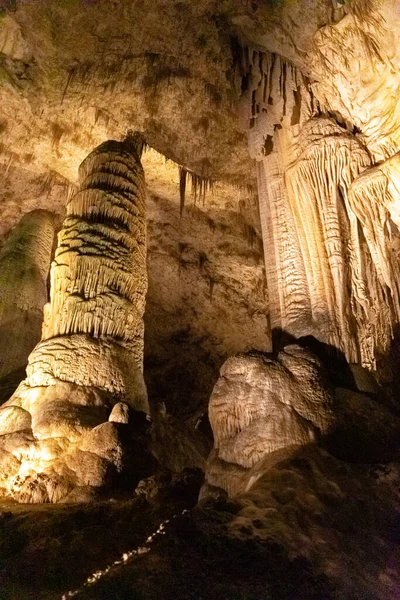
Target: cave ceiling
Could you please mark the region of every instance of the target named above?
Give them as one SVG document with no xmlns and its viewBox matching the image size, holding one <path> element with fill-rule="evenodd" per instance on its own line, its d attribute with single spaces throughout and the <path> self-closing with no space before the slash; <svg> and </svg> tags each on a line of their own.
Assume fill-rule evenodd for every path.
<svg viewBox="0 0 400 600">
<path fill-rule="evenodd" d="M 354 32 L 354 13 L 347 14 L 346 5 L 323 0 L 285 2 L 279 0 L 177 1 L 45 0 L 6 1 L 0 17 L 0 146 L 4 193 L 11 198 L 1 206 L 1 230 L 8 230 L 23 213 L 38 207 L 55 209 L 65 195 L 64 186 L 76 180 L 77 167 L 94 146 L 108 139 L 120 139 L 130 130 L 142 130 L 150 146 L 168 158 L 202 176 L 243 186 L 255 184 L 255 172 L 247 147 L 246 124 L 237 117 L 237 104 L 243 85 L 235 76 L 235 46 L 276 53 L 293 64 L 310 80 L 313 92 L 327 110 L 356 127 L 377 157 L 388 156 L 396 146 L 396 91 L 398 87 L 400 55 L 396 1 L 386 1 L 378 12 L 372 2 L 354 2 L 362 18 L 365 14 L 364 33 L 359 40 Z"/>
</svg>

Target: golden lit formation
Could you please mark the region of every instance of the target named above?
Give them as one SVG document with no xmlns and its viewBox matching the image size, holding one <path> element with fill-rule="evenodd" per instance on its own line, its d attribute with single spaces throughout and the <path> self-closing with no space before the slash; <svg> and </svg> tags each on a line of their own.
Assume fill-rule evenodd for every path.
<svg viewBox="0 0 400 600">
<path fill-rule="evenodd" d="M 3 433 L 0 443 L 4 458 L 0 474 L 2 485 L 11 495 L 25 502 L 58 501 L 78 487 L 103 485 L 113 467 L 120 470 L 122 466 L 122 451 L 118 431 L 112 422 L 106 422 L 113 405 L 122 400 L 137 410 L 147 412 L 148 406 L 143 376 L 143 313 L 147 286 L 145 216 L 145 192 L 143 170 L 140 163 L 141 141 L 137 139 L 124 142 L 107 142 L 93 151 L 80 167 L 80 188 L 67 205 L 67 216 L 58 237 L 58 245 L 51 270 L 50 303 L 45 306 L 42 339 L 30 355 L 26 379 L 0 410 Z"/>
<path fill-rule="evenodd" d="M 39 598 L 178 600 L 399 600 L 400 548 L 398 529 L 400 477 L 400 161 L 400 0 L 0 0 L 0 547 L 0 600 Z"/>
</svg>

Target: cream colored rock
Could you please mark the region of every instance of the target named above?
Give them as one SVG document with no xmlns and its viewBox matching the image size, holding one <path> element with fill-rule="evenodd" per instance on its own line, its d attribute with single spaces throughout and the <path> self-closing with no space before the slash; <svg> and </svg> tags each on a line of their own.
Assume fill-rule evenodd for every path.
<svg viewBox="0 0 400 600">
<path fill-rule="evenodd" d="M 0 446 L 20 462 L 19 472 L 8 475 L 5 471 L 0 473 L 9 494 L 22 502 L 58 502 L 76 487 L 102 487 L 110 482 L 111 473 L 121 471 L 123 451 L 118 428 L 126 425 L 107 422 L 112 406 L 120 400 L 139 411 L 148 412 L 147 396 L 143 377 L 143 315 L 147 285 L 144 176 L 140 160 L 142 141 L 137 137 L 123 143 L 110 141 L 100 146 L 82 163 L 80 170 L 80 188 L 67 206 L 67 216 L 58 238 L 58 246 L 51 270 L 51 286 L 50 301 L 45 309 L 42 339 L 30 356 L 26 379 L 0 411 Z"/>
<path fill-rule="evenodd" d="M 94 454 L 111 462 L 118 470 L 122 470 L 122 445 L 121 447 L 119 424 L 107 422 L 96 427 L 84 436 L 79 443 L 79 448 L 84 452 Z"/>
<path fill-rule="evenodd" d="M 361 357 L 365 364 L 373 365 L 375 348 L 379 343 L 364 312 L 362 298 L 367 297 L 369 302 L 375 297 L 374 280 L 376 269 L 373 262 L 366 268 L 363 262 L 358 216 L 352 209 L 349 199 L 349 189 L 355 177 L 371 163 L 368 152 L 354 136 L 347 134 L 331 119 L 314 118 L 296 127 L 284 127 L 275 133 L 273 151 L 258 162 L 257 168 L 266 268 L 270 300 L 271 324 L 297 337 L 311 335 L 341 350 L 350 362 L 359 362 Z"/>
<path fill-rule="evenodd" d="M 130 419 L 130 412 L 129 405 L 125 403 L 119 402 L 113 408 L 110 414 L 109 419 L 110 422 L 119 423 L 124 423 L 128 424 Z"/>
<path fill-rule="evenodd" d="M 234 356 L 226 361 L 220 371 L 221 375 L 211 395 L 209 406 L 209 416 L 214 435 L 214 449 L 209 459 L 206 471 L 206 480 L 209 485 L 222 488 L 231 496 L 245 488 L 250 470 L 264 457 L 278 450 L 317 441 L 331 430 L 335 423 L 333 393 L 324 367 L 318 358 L 306 349 L 294 345 L 285 347 L 276 359 L 261 353 Z"/>
<path fill-rule="evenodd" d="M 290 62 L 275 54 L 249 44 L 238 63 L 236 87 L 242 90 L 238 110 L 248 134 L 250 155 L 256 159 L 259 199 L 272 328 L 279 328 L 296 337 L 311 335 L 341 350 L 350 362 L 359 362 L 371 369 L 376 369 L 376 359 L 389 351 L 393 332 L 400 321 L 399 301 L 400 279 L 398 255 L 400 243 L 398 231 L 392 225 L 399 223 L 399 110 L 395 90 L 399 88 L 400 58 L 398 11 L 394 2 L 366 2 L 355 0 L 341 7 L 340 15 L 332 16 L 316 33 L 305 59 L 306 69 L 299 69 L 297 61 Z"/>
<path fill-rule="evenodd" d="M 99 488 L 103 487 L 110 482 L 108 480 L 112 467 L 111 461 L 96 454 L 78 449 L 73 449 L 65 455 L 65 458 L 62 464 L 63 469 L 59 469 L 61 477 L 64 481 L 68 481 L 67 473 L 70 471 L 74 473 L 75 479 L 73 482 L 75 487 L 88 486 Z M 57 470 L 58 465 L 55 465 L 55 469 Z"/>
<path fill-rule="evenodd" d="M 285 126 L 273 135 L 273 151 L 257 162 L 259 194 L 272 327 L 277 327 L 297 337 L 311 335 L 341 350 L 349 362 L 359 362 L 371 369 L 376 368 L 376 357 L 389 351 L 393 331 L 400 318 L 399 298 L 400 274 L 398 263 L 399 234 L 396 229 L 398 162 L 397 155 L 378 166 L 372 167 L 370 154 L 359 138 L 345 131 L 331 119 L 314 118 L 296 127 Z"/>
<path fill-rule="evenodd" d="M 400 54 L 398 4 L 395 0 L 374 1 L 354 0 L 346 5 L 347 14 L 336 23 L 329 23 L 320 28 L 315 34 L 312 47 L 307 57 L 307 61 L 313 78 L 312 90 L 326 109 L 342 115 L 361 132 L 361 136 L 372 155 L 374 162 L 380 162 L 399 151 L 400 135 L 400 109 L 397 99 L 400 76 Z"/>
<path fill-rule="evenodd" d="M 0 490 L 2 487 L 5 493 L 6 491 L 6 487 L 8 478 L 17 475 L 20 467 L 20 461 L 12 453 L 2 449 L 0 451 Z"/>
<path fill-rule="evenodd" d="M 12 18 L 9 14 L 1 15 L 0 22 L 0 53 L 13 60 L 24 61 L 29 61 L 32 57 L 32 53 L 27 42 L 24 37 L 18 22 Z"/>
<path fill-rule="evenodd" d="M 32 420 L 31 415 L 28 411 L 16 406 L 8 406 L 0 409 L 0 435 L 26 430 L 30 430 L 32 426 Z"/>
</svg>

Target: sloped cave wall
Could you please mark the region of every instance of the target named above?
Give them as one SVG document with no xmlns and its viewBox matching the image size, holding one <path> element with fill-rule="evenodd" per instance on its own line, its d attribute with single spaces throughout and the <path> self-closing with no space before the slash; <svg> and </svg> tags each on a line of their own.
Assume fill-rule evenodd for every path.
<svg viewBox="0 0 400 600">
<path fill-rule="evenodd" d="M 226 206 L 207 206 L 212 200 L 212 194 L 207 195 L 205 208 L 188 204 L 181 219 L 176 201 L 152 193 L 148 194 L 148 253 L 149 287 L 146 302 L 145 325 L 145 377 L 151 401 L 165 403 L 167 411 L 184 420 L 189 418 L 193 424 L 205 413 L 211 391 L 222 363 L 229 355 L 254 348 L 267 351 L 271 348 L 261 238 L 255 200 L 242 191 L 242 210 L 239 206 L 240 191 L 227 188 Z"/>
</svg>

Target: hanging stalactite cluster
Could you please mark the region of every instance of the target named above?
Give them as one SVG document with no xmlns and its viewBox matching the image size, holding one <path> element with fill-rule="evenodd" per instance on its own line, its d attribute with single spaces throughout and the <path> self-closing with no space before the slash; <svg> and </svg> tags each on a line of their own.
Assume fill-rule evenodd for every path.
<svg viewBox="0 0 400 600">
<path fill-rule="evenodd" d="M 265 155 L 271 152 L 273 145 L 273 138 L 275 130 L 283 125 L 295 125 L 309 118 L 320 110 L 319 105 L 312 93 L 310 82 L 306 76 L 289 61 L 285 60 L 276 53 L 271 53 L 247 46 L 243 48 L 237 42 L 234 46 L 234 83 L 237 94 L 240 96 L 238 110 L 239 115 L 244 127 L 249 133 L 249 148 L 251 156 L 259 160 Z"/>
<path fill-rule="evenodd" d="M 240 94 L 239 113 L 248 132 L 250 155 L 257 160 L 258 192 L 270 305 L 271 325 L 297 336 L 312 335 L 342 350 L 350 361 L 360 361 L 374 369 L 376 355 L 388 348 L 394 324 L 400 320 L 398 301 L 400 274 L 391 248 L 389 219 L 391 210 L 395 213 L 393 198 L 397 189 L 392 177 L 374 177 L 360 174 L 371 166 L 371 155 L 352 132 L 352 127 L 334 118 L 315 100 L 309 80 L 290 63 L 276 55 L 250 48 L 236 46 L 234 54 L 236 88 Z M 350 12 L 353 19 L 362 22 L 358 5 Z M 362 23 L 367 27 L 370 18 L 370 10 Z"/>
<path fill-rule="evenodd" d="M 204 207 L 207 192 L 213 190 L 214 182 L 211 178 L 204 176 L 198 175 L 182 166 L 179 166 L 179 178 L 180 200 L 180 213 L 182 217 L 186 201 L 187 182 L 190 180 L 191 186 L 191 192 L 193 199 L 194 205 L 196 205 L 197 201 L 201 202 Z"/>
</svg>

